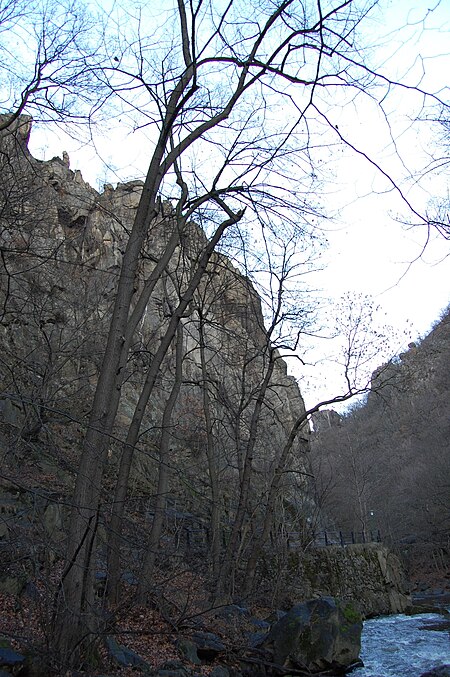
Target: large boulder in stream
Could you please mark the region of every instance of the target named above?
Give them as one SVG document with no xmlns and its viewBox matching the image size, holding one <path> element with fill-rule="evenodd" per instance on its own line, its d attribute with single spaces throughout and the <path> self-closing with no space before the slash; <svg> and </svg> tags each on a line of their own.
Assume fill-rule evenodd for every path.
<svg viewBox="0 0 450 677">
<path fill-rule="evenodd" d="M 315 673 L 330 669 L 343 672 L 361 664 L 359 657 L 361 643 L 362 621 L 360 616 L 350 604 L 344 605 L 329 596 L 304 602 L 295 606 L 273 626 L 261 645 L 273 654 L 273 662 L 288 668 L 296 668 Z"/>
<path fill-rule="evenodd" d="M 443 665 L 437 666 L 426 672 L 421 675 L 421 677 L 450 677 L 450 664 Z"/>
</svg>

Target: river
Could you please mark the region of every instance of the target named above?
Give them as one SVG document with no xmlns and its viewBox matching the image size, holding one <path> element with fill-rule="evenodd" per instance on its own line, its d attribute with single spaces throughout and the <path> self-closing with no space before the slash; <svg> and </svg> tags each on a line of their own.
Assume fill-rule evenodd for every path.
<svg viewBox="0 0 450 677">
<path fill-rule="evenodd" d="M 423 614 L 413 616 L 399 615 L 376 618 L 364 622 L 362 641 L 361 656 L 365 667 L 356 669 L 351 673 L 352 677 L 418 677 L 423 673 L 435 666 L 447 663 L 450 664 L 450 644 L 448 618 L 435 614 Z M 446 623 L 446 630 L 423 629 L 427 627 Z"/>
</svg>

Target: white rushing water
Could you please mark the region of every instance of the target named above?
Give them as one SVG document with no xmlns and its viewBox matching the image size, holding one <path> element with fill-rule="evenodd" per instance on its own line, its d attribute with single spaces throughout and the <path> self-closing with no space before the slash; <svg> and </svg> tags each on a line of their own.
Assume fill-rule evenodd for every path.
<svg viewBox="0 0 450 677">
<path fill-rule="evenodd" d="M 423 630 L 424 626 L 442 623 L 446 617 L 435 614 L 424 614 L 413 616 L 398 615 L 376 618 L 364 622 L 362 638 L 361 658 L 364 663 L 365 667 L 356 669 L 351 673 L 352 677 L 418 677 L 431 668 L 445 663 L 450 664 L 450 640 L 448 630 Z"/>
</svg>

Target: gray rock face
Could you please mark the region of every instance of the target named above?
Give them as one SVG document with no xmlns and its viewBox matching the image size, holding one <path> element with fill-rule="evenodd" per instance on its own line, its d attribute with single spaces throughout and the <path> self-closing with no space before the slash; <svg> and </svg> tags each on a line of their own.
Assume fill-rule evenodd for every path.
<svg viewBox="0 0 450 677">
<path fill-rule="evenodd" d="M 23 283 L 29 284 L 35 306 L 41 303 L 40 293 L 47 300 L 46 315 L 39 317 L 40 327 L 21 324 L 13 315 L 15 307 L 7 307 L 14 327 L 16 343 L 36 346 L 33 357 L 43 359 L 36 349 L 40 341 L 39 331 L 57 328 L 73 337 L 79 326 L 85 326 L 89 337 L 95 331 L 100 343 L 91 349 L 101 349 L 114 295 L 118 269 L 141 196 L 143 181 L 136 180 L 113 187 L 107 184 L 103 193 L 99 193 L 83 180 L 79 171 L 71 171 L 66 155 L 42 162 L 32 157 L 26 147 L 31 129 L 31 118 L 25 118 L 0 136 L 0 146 L 14 166 L 14 177 L 1 177 L 14 182 L 16 204 L 27 214 L 27 219 L 0 233 L 0 242 L 11 255 L 9 263 L 12 273 Z M 207 308 L 207 355 L 212 383 L 225 387 L 228 398 L 233 398 L 245 361 L 255 354 L 254 364 L 245 374 L 251 388 L 260 381 L 262 361 L 256 355 L 267 342 L 260 300 L 250 281 L 240 273 L 223 254 L 214 254 L 198 293 Z M 170 312 L 187 283 L 187 270 L 207 241 L 204 232 L 194 223 L 189 223 L 183 236 L 183 249 L 177 248 L 168 267 L 168 274 L 180 277 L 179 289 L 166 282 L 157 287 L 148 305 L 136 336 L 136 350 L 140 358 L 129 369 L 143 371 L 146 345 L 153 346 L 165 329 Z M 276 413 L 271 422 L 270 441 L 277 445 L 280 432 L 278 422 L 287 427 L 305 408 L 295 380 L 287 374 L 285 361 L 277 359 L 273 376 L 272 397 Z M 146 245 L 152 257 L 144 255 L 136 291 L 151 274 L 157 258 L 163 252 L 174 226 L 174 213 L 171 203 L 160 204 L 160 212 L 150 229 Z M 195 304 L 186 318 L 186 376 L 194 380 L 199 378 L 198 331 Z M 125 402 L 120 414 L 122 423 L 128 424 L 137 397 L 132 388 L 124 386 Z M 1 401 L 0 416 L 14 424 L 21 413 L 15 401 Z M 18 253 L 40 261 L 32 280 L 23 273 L 23 258 L 18 259 Z M 47 268 L 41 263 L 42 255 L 52 256 L 57 252 L 56 260 Z M 94 307 L 96 312 L 95 326 L 86 326 Z M 70 374 L 67 370 L 59 376 L 64 381 Z M 190 400 L 197 399 L 193 389 Z M 38 218 L 44 212 L 45 219 Z M 9 294 L 14 297 L 15 288 Z"/>
<path fill-rule="evenodd" d="M 274 662 L 288 668 L 297 668 L 307 670 L 312 673 L 330 669 L 345 669 L 355 665 L 358 661 L 361 642 L 362 621 L 352 608 L 339 605 L 333 598 L 327 597 L 296 605 L 280 620 L 274 624 L 268 636 L 262 645 L 272 651 Z"/>
<path fill-rule="evenodd" d="M 5 310 L 0 335 L 0 351 L 10 363 L 6 369 L 0 368 L 1 389 L 13 395 L 0 401 L 0 420 L 23 431 L 29 438 L 38 439 L 43 423 L 39 407 L 43 397 L 48 408 L 68 412 L 73 419 L 83 419 L 89 410 L 104 349 L 122 257 L 142 193 L 143 181 L 131 181 L 114 187 L 107 185 L 101 194 L 84 182 L 79 171 L 72 171 L 67 154 L 43 162 L 32 157 L 27 147 L 32 122 L 28 117 L 0 136 L 0 169 L 12 216 L 0 233 L 0 245 L 7 259 L 9 286 L 7 299 L 0 289 L 0 305 Z M 202 412 L 202 374 L 200 366 L 199 308 L 203 303 L 205 318 L 205 354 L 209 387 L 214 399 L 214 419 L 220 422 L 217 444 L 217 457 L 224 460 L 220 470 L 226 505 L 237 502 L 233 489 L 250 435 L 248 430 L 257 390 L 267 368 L 268 345 L 260 299 L 250 281 L 222 253 L 214 253 L 194 300 L 183 317 L 184 335 L 183 385 L 174 417 L 171 440 L 175 470 L 185 473 L 187 483 L 205 479 L 205 429 Z M 207 242 L 204 232 L 194 223 L 187 223 L 168 265 L 165 278 L 157 283 L 134 336 L 125 375 L 115 435 L 122 439 L 130 424 L 149 363 L 197 263 L 198 257 Z M 253 458 L 259 481 L 254 493 L 266 495 L 272 465 L 296 418 L 304 412 L 304 404 L 296 381 L 287 374 L 286 362 L 277 358 Z M 154 494 L 155 462 L 160 436 L 162 412 L 173 381 L 174 349 L 168 352 L 142 426 L 144 452 L 135 451 L 132 479 Z M 176 225 L 174 209 L 169 202 L 159 204 L 159 212 L 151 224 L 136 281 L 136 297 L 152 273 Z M 291 467 L 296 474 L 283 477 L 283 494 L 295 510 L 308 493 L 303 452 L 308 450 L 308 428 L 306 424 L 292 450 Z M 187 514 L 202 515 L 203 505 L 176 487 L 170 488 L 173 497 Z M 71 449 L 76 454 L 79 441 L 75 433 Z M 45 411 L 46 425 L 52 427 L 52 415 Z M 51 524 L 49 528 L 59 533 L 59 526 Z M 111 457 L 117 452 L 112 442 Z"/>
</svg>

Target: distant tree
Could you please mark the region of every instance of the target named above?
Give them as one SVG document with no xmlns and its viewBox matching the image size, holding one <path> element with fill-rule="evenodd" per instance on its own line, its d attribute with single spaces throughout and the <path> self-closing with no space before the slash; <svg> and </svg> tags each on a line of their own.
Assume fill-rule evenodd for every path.
<svg viewBox="0 0 450 677">
<path fill-rule="evenodd" d="M 418 346 L 414 345 L 394 363 L 383 368 L 388 377 L 383 388 L 379 372 L 375 374 L 367 402 L 362 406 L 342 417 L 338 425 L 320 429 L 313 439 L 313 465 L 320 486 L 324 487 L 323 508 L 327 515 L 346 528 L 351 528 L 357 524 L 381 530 L 383 538 L 394 545 L 405 540 L 439 544 L 446 543 L 450 516 L 448 498 L 448 468 L 450 460 L 447 441 L 448 423 L 444 413 L 450 384 L 448 376 L 448 313 Z"/>
</svg>

